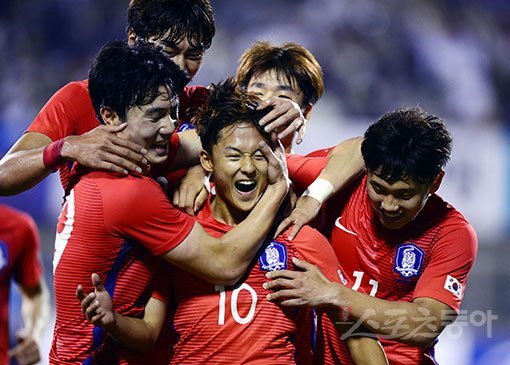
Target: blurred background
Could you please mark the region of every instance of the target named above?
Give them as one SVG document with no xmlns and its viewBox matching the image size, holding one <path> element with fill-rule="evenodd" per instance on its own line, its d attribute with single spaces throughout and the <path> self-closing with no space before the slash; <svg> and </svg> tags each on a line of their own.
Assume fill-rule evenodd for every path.
<svg viewBox="0 0 510 365">
<path fill-rule="evenodd" d="M 471 276 L 459 319 L 440 336 L 437 358 L 442 364 L 510 364 L 510 183 L 510 3 L 506 0 L 256 0 L 212 0 L 216 14 L 217 33 L 200 71 L 191 84 L 207 85 L 234 74 L 240 54 L 256 40 L 268 40 L 278 43 L 292 41 L 307 47 L 322 65 L 326 84 L 325 95 L 314 108 L 304 141 L 296 150 L 301 153 L 332 145 L 344 139 L 362 134 L 369 124 L 383 113 L 398 107 L 419 105 L 428 111 L 443 117 L 454 137 L 454 152 L 439 194 L 464 213 L 476 229 L 479 237 L 479 255 Z M 0 12 L 0 155 L 4 155 L 54 92 L 69 81 L 87 78 L 89 64 L 103 43 L 109 40 L 125 38 L 127 0 L 47 0 L 43 1 L 1 0 Z M 51 286 L 54 229 L 63 193 L 56 174 L 28 192 L 12 197 L 0 197 L 0 201 L 28 212 L 36 219 L 42 235 L 42 254 L 48 282 Z M 14 292 L 11 326 L 13 330 L 19 327 L 19 300 Z"/>
</svg>

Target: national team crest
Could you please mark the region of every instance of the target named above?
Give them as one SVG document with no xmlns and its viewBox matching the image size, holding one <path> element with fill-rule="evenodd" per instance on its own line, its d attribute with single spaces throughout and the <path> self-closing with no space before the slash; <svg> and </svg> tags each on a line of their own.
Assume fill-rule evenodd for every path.
<svg viewBox="0 0 510 365">
<path fill-rule="evenodd" d="M 0 241 L 0 271 L 5 267 L 7 266 L 8 262 L 8 248 L 6 243 L 2 241 Z"/>
<path fill-rule="evenodd" d="M 394 270 L 400 274 L 403 278 L 408 279 L 419 275 L 423 263 L 424 255 L 424 251 L 414 244 L 409 242 L 402 244 L 397 247 L 395 256 L 394 265 Z"/>
<path fill-rule="evenodd" d="M 260 269 L 266 271 L 273 271 L 285 269 L 287 268 L 287 250 L 285 245 L 276 241 L 271 241 L 267 246 L 262 253 L 259 258 Z"/>
</svg>

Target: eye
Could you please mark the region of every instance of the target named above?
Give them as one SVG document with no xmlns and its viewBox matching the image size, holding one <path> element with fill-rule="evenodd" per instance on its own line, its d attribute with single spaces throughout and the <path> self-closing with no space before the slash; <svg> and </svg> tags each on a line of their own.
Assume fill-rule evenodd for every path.
<svg viewBox="0 0 510 365">
<path fill-rule="evenodd" d="M 258 152 L 253 156 L 255 160 L 260 161 L 265 161 L 265 157 L 264 156 L 261 152 Z"/>
<path fill-rule="evenodd" d="M 198 52 L 200 53 L 194 53 L 188 54 L 187 53 L 186 58 L 194 61 L 201 61 L 203 57 L 204 52 Z"/>
<path fill-rule="evenodd" d="M 408 200 L 412 198 L 413 196 L 413 194 L 401 194 L 396 197 L 399 199 L 404 200 Z"/>
<path fill-rule="evenodd" d="M 288 100 L 292 100 L 292 98 L 286 95 L 278 95 L 278 98 L 286 99 Z"/>
</svg>

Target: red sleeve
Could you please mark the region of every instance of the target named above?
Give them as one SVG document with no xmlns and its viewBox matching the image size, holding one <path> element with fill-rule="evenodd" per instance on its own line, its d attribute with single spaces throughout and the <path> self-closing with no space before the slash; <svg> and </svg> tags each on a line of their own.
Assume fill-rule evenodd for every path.
<svg viewBox="0 0 510 365">
<path fill-rule="evenodd" d="M 341 283 L 339 273 L 340 267 L 334 251 L 327 239 L 320 233 L 316 230 L 308 226 L 304 226 L 292 242 L 294 243 L 302 259 L 318 266 L 322 273 L 331 281 Z"/>
<path fill-rule="evenodd" d="M 22 248 L 20 255 L 16 263 L 13 275 L 15 281 L 24 287 L 33 287 L 39 284 L 42 271 L 42 266 L 39 257 L 39 234 L 36 226 L 32 218 L 26 214 L 22 214 L 17 230 L 17 245 Z"/>
<path fill-rule="evenodd" d="M 182 123 L 189 123 L 192 117 L 196 114 L 198 110 L 205 102 L 207 98 L 208 92 L 208 88 L 201 86 L 186 86 L 183 91 L 179 96 L 180 100 L 180 108 L 179 113 L 180 117 L 179 128 Z"/>
<path fill-rule="evenodd" d="M 305 190 L 320 174 L 328 162 L 328 157 L 304 157 L 300 155 L 287 155 L 287 165 L 290 178 L 294 184 L 296 191 L 301 192 Z"/>
<path fill-rule="evenodd" d="M 48 101 L 38 114 L 26 131 L 27 132 L 37 132 L 46 135 L 54 141 L 72 135 L 80 135 L 96 127 L 99 123 L 96 118 L 88 92 L 88 82 L 83 81 L 79 82 L 72 82 L 66 85 L 56 92 Z"/>
<path fill-rule="evenodd" d="M 314 151 L 311 152 L 305 155 L 305 157 L 328 157 L 329 153 L 336 147 L 334 146 L 332 147 L 330 147 Z"/>
<path fill-rule="evenodd" d="M 462 226 L 445 233 L 434 246 L 432 250 L 430 262 L 420 277 L 418 281 L 414 292 L 413 299 L 420 297 L 427 297 L 435 299 L 449 306 L 458 313 L 464 293 L 467 280 L 470 271 L 475 261 L 477 249 L 477 239 L 475 231 L 467 222 L 463 222 Z"/>
<path fill-rule="evenodd" d="M 100 188 L 103 202 L 104 216 L 104 224 L 110 232 L 117 235 L 130 237 L 141 243 L 154 255 L 159 255 L 171 250 L 180 244 L 190 233 L 195 223 L 194 219 L 173 207 L 160 187 L 155 181 L 147 177 L 137 176 L 130 176 L 123 178 L 116 178 L 114 183 L 105 184 Z"/>
</svg>

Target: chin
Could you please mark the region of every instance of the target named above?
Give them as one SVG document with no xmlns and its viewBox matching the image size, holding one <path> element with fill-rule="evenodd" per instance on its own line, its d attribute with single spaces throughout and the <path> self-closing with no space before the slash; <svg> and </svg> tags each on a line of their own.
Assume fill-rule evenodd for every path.
<svg viewBox="0 0 510 365">
<path fill-rule="evenodd" d="M 168 158 L 168 154 L 162 155 L 154 155 L 150 153 L 147 155 L 147 159 L 149 163 L 149 164 L 154 165 L 162 164 L 162 163 L 166 162 Z"/>
</svg>

